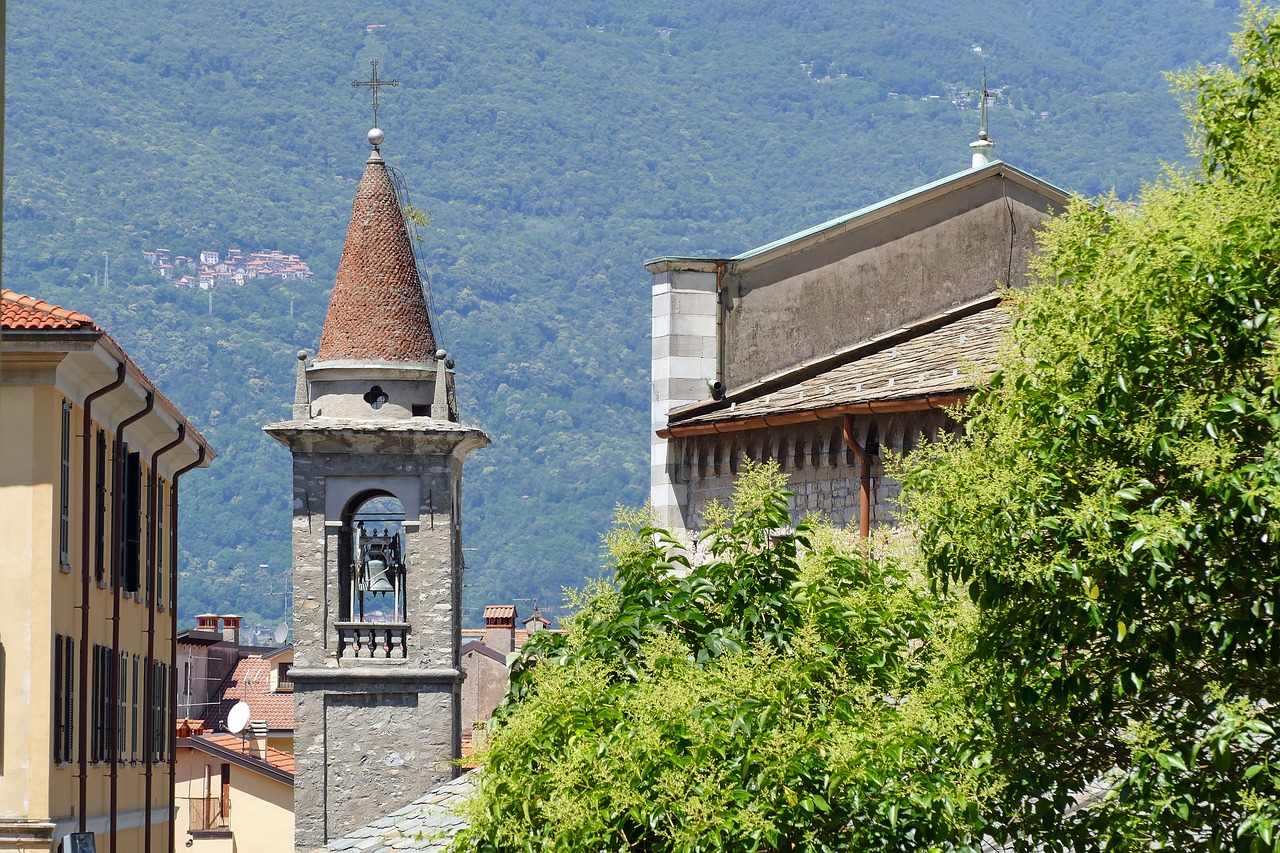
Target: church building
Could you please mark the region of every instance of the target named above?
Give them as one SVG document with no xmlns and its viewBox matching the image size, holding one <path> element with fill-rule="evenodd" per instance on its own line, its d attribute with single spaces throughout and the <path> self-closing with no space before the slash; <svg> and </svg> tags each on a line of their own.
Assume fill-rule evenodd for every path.
<svg viewBox="0 0 1280 853">
<path fill-rule="evenodd" d="M 1025 286 L 1038 226 L 1069 203 L 1068 193 L 991 156 L 994 145 L 983 133 L 972 146 L 971 168 L 730 258 L 662 257 L 645 264 L 652 277 L 652 406 L 651 499 L 659 523 L 692 545 L 704 525 L 703 510 L 710 501 L 729 499 L 742 460 L 775 460 L 789 476 L 795 513 L 820 512 L 840 527 L 856 528 L 866 537 L 872 524 L 889 523 L 898 486 L 883 475 L 885 452 L 909 453 L 918 443 L 959 428 L 945 408 L 965 399 L 993 370 L 999 334 L 1011 321 L 1000 303 L 1003 289 Z"/>
<path fill-rule="evenodd" d="M 376 128 L 367 136 L 372 147 L 358 189 L 318 351 L 312 362 L 300 352 L 293 418 L 264 428 L 288 447 L 293 457 L 294 663 L 291 673 L 295 700 L 295 847 L 299 851 L 316 849 L 456 776 L 460 753 L 462 680 L 460 661 L 462 467 L 466 454 L 489 443 L 483 431 L 459 423 L 451 362 L 437 345 L 402 207 L 404 201 L 380 152 L 384 134 Z"/>
</svg>

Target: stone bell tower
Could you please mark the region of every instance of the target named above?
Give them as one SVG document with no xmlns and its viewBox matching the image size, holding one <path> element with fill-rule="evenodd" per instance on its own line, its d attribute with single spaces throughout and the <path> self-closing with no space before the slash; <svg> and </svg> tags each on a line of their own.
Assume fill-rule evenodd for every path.
<svg viewBox="0 0 1280 853">
<path fill-rule="evenodd" d="M 399 197 L 379 149 L 384 134 L 376 128 L 368 136 L 372 149 L 355 197 L 349 228 L 316 358 L 309 366 L 299 353 L 297 392 L 291 420 L 266 426 L 267 433 L 287 446 L 293 456 L 294 662 L 296 850 L 311 850 L 405 804 L 455 775 L 460 746 L 461 479 L 464 456 L 489 442 L 483 431 L 459 423 L 450 362 L 437 347 Z"/>
</svg>

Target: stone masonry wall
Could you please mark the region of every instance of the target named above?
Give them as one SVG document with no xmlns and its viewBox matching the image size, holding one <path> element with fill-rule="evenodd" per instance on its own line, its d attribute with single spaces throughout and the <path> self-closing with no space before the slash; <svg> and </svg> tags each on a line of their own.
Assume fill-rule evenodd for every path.
<svg viewBox="0 0 1280 853">
<path fill-rule="evenodd" d="M 694 535 L 705 527 L 704 511 L 711 501 L 729 504 L 742 459 L 776 460 L 789 478 L 788 488 L 796 494 L 791 503 L 794 520 L 809 515 L 821 515 L 838 527 L 858 527 L 861 466 L 854 451 L 844 444 L 839 418 L 815 423 L 678 439 L 676 481 L 688 491 L 684 514 L 685 529 Z M 941 410 L 855 418 L 856 439 L 864 445 L 874 423 L 881 446 L 882 459 L 872 466 L 872 525 L 895 524 L 894 510 L 901 484 L 885 476 L 882 458 L 886 453 L 907 454 L 923 441 L 935 441 L 940 431 L 954 432 L 958 426 Z"/>
<path fill-rule="evenodd" d="M 295 684 L 295 711 L 299 722 L 295 744 L 295 810 L 296 816 L 295 849 L 308 851 L 322 847 L 327 839 L 341 837 L 457 775 L 451 762 L 459 702 L 458 685 L 409 678 L 365 681 L 355 684 L 301 681 Z"/>
</svg>

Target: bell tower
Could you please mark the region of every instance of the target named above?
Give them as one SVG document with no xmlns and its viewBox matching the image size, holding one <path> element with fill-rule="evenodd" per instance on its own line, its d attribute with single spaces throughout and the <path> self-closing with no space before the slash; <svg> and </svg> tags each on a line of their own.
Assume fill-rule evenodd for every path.
<svg viewBox="0 0 1280 853">
<path fill-rule="evenodd" d="M 300 353 L 292 419 L 264 427 L 267 433 L 288 447 L 293 457 L 294 662 L 296 850 L 311 850 L 417 798 L 425 790 L 456 775 L 461 730 L 460 611 L 462 562 L 460 500 L 463 460 L 468 453 L 489 443 L 483 431 L 459 423 L 451 360 L 437 346 L 395 183 L 379 151 L 385 135 L 375 127 L 367 136 L 372 149 L 355 197 L 350 224 L 315 361 Z"/>
</svg>

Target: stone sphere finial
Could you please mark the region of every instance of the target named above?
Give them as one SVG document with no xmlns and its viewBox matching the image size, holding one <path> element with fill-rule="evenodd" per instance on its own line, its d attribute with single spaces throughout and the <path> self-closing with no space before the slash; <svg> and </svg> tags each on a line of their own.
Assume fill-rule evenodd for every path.
<svg viewBox="0 0 1280 853">
<path fill-rule="evenodd" d="M 299 350 L 297 354 L 297 359 L 300 361 L 305 361 L 307 357 L 307 353 L 306 350 Z"/>
<path fill-rule="evenodd" d="M 368 131 L 367 138 L 368 142 L 373 146 L 376 147 L 382 144 L 385 139 L 385 134 L 380 128 L 374 127 Z"/>
<path fill-rule="evenodd" d="M 447 352 L 442 348 L 436 351 L 435 355 L 437 360 L 444 360 L 447 356 Z"/>
</svg>

